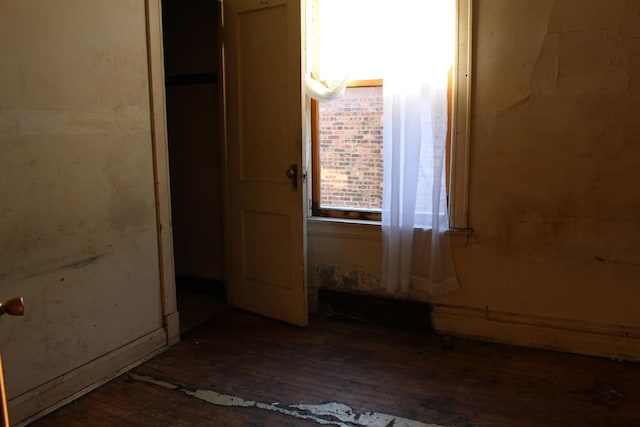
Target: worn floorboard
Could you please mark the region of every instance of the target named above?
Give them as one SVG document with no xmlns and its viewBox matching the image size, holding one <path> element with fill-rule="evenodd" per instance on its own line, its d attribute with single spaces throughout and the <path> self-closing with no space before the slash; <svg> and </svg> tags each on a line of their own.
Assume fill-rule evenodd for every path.
<svg viewBox="0 0 640 427">
<path fill-rule="evenodd" d="M 608 426 L 640 427 L 640 364 L 465 340 L 446 341 L 433 334 L 409 332 L 330 319 L 312 318 L 310 328 L 302 329 L 232 309 L 226 309 L 208 322 L 190 331 L 179 345 L 33 424 L 38 427 L 55 426 L 284 426 L 338 425 L 415 426 L 430 424 L 449 426 Z M 307 408 L 297 404 L 325 405 Z"/>
</svg>

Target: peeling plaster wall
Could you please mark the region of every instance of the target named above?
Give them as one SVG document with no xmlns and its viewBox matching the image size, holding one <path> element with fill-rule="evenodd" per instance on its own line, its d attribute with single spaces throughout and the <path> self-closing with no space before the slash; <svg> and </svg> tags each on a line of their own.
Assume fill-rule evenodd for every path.
<svg viewBox="0 0 640 427">
<path fill-rule="evenodd" d="M 474 232 L 467 246 L 457 245 L 453 252 L 462 289 L 433 301 L 437 304 L 525 316 L 620 327 L 623 335 L 636 335 L 640 327 L 640 213 L 640 3 L 632 0 L 479 0 L 474 3 L 474 62 L 469 217 Z M 360 240 L 356 249 L 352 237 L 343 238 L 335 228 L 325 233 L 325 224 L 310 224 L 310 286 L 347 288 L 336 282 L 322 283 L 317 268 L 362 269 L 379 274 L 379 244 Z M 492 336 L 491 325 L 468 333 Z M 350 262 L 354 253 L 360 259 L 368 253 L 367 261 Z M 640 358 L 640 348 L 636 345 L 636 357 Z M 576 350 L 590 353 L 587 347 Z"/>
<path fill-rule="evenodd" d="M 488 306 L 499 310 L 640 327 L 640 316 L 635 304 L 640 298 L 640 186 L 640 94 L 638 90 L 640 47 L 640 5 L 633 1 L 490 1 L 478 1 L 476 28 L 472 149 L 470 187 L 470 222 L 475 232 L 469 247 L 455 252 L 463 290 L 445 299 L 449 302 L 482 307 Z"/>
<path fill-rule="evenodd" d="M 0 301 L 19 294 L 25 298 L 25 317 L 2 317 L 0 337 L 9 398 L 16 397 L 162 327 L 156 223 L 145 16 L 145 2 L 135 0 L 99 1 L 68 0 L 57 2 L 10 0 L 0 3 L 0 232 Z"/>
</svg>

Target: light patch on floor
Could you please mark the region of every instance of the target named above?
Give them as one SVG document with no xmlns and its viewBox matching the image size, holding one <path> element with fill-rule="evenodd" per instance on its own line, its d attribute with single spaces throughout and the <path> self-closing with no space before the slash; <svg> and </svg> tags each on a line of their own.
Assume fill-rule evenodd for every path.
<svg viewBox="0 0 640 427">
<path fill-rule="evenodd" d="M 342 427 L 386 427 L 390 426 L 397 427 L 446 427 L 434 424 L 428 424 L 418 421 L 387 414 L 375 412 L 355 412 L 350 406 L 336 402 L 332 402 L 320 404 L 294 404 L 266 403 L 249 400 L 216 392 L 212 390 L 189 390 L 168 382 L 156 379 L 150 376 L 128 373 L 129 377 L 134 380 L 149 383 L 170 390 L 175 390 L 215 405 L 241 407 L 254 407 L 265 410 L 279 413 L 297 418 L 312 421 L 324 425 L 332 425 Z"/>
</svg>

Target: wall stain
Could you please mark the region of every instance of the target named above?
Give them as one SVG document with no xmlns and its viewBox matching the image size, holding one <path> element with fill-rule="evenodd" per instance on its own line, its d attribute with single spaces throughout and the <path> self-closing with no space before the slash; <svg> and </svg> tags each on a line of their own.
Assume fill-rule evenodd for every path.
<svg viewBox="0 0 640 427">
<path fill-rule="evenodd" d="M 634 262 L 624 261 L 620 260 L 610 259 L 598 256 L 594 256 L 595 260 L 601 263 L 620 264 L 634 266 L 638 266 L 638 263 Z"/>
<path fill-rule="evenodd" d="M 338 266 L 328 265 L 318 265 L 317 269 L 318 275 L 318 283 L 320 288 L 359 289 L 379 288 L 381 281 L 379 275 L 370 272 L 363 269 L 355 268 L 344 269 Z"/>
<path fill-rule="evenodd" d="M 77 261 L 59 267 L 55 270 L 74 269 L 81 268 L 95 263 L 99 261 L 103 257 L 107 254 L 106 253 L 102 253 L 97 255 L 81 259 Z"/>
<path fill-rule="evenodd" d="M 9 273 L 0 272 L 0 285 L 6 285 L 17 282 L 31 279 L 35 277 L 48 274 L 57 271 L 81 268 L 98 262 L 109 253 L 101 253 L 93 256 L 88 257 L 60 266 L 53 268 L 44 268 L 37 271 L 27 272 L 14 278 L 6 279 Z M 64 277 L 59 280 L 64 282 Z"/>
</svg>

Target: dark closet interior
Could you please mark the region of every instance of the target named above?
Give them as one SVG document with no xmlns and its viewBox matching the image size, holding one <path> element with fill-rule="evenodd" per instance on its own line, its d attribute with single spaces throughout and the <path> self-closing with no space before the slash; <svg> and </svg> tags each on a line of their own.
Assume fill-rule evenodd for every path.
<svg viewBox="0 0 640 427">
<path fill-rule="evenodd" d="M 178 308 L 181 314 L 181 322 L 185 324 L 185 316 L 194 315 L 194 311 L 207 310 L 207 306 L 200 307 L 203 295 L 212 295 L 220 297 L 223 293 L 224 265 L 223 261 L 221 145 L 222 138 L 221 89 L 220 2 L 212 0 L 162 0 L 167 125 L 168 136 L 174 257 L 178 295 Z"/>
</svg>

